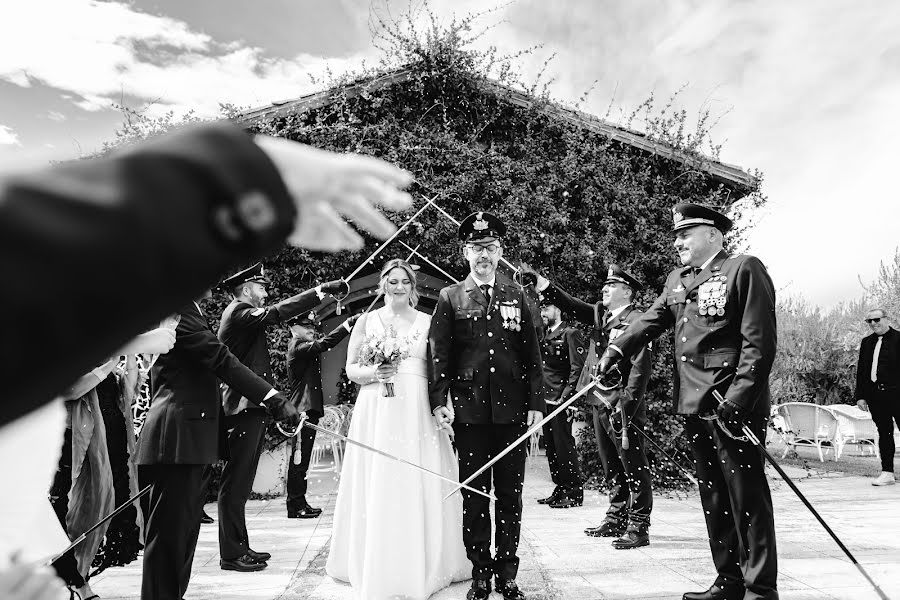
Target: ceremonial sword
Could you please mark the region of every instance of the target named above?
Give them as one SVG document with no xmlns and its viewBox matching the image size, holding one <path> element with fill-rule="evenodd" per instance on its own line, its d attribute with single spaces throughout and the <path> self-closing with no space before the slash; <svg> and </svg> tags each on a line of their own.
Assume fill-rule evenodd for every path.
<svg viewBox="0 0 900 600">
<path fill-rule="evenodd" d="M 284 429 L 280 422 L 276 422 L 276 428 L 284 435 L 288 437 L 296 436 L 302 427 L 306 427 L 353 445 L 360 447 L 379 455 L 407 465 L 429 474 L 451 484 L 459 486 L 458 482 L 420 465 L 378 449 L 315 424 L 309 423 L 304 416 L 300 424 L 294 432 L 289 432 Z M 463 484 L 461 487 L 490 499 L 496 501 L 496 497 L 491 493 L 486 493 Z M 458 486 L 450 495 L 456 492 L 459 488 Z"/>
<path fill-rule="evenodd" d="M 736 438 L 723 422 L 716 417 L 716 424 L 730 437 L 744 441 L 748 441 L 758 448 L 766 459 L 774 468 L 819 522 L 863 576 L 873 587 L 878 595 L 883 600 L 890 600 L 878 585 L 859 563 L 854 556 L 829 526 L 791 479 L 765 448 L 748 424 L 742 422 L 742 431 L 746 439 Z M 713 390 L 712 394 L 719 404 L 723 404 L 726 400 L 717 390 Z"/>
</svg>

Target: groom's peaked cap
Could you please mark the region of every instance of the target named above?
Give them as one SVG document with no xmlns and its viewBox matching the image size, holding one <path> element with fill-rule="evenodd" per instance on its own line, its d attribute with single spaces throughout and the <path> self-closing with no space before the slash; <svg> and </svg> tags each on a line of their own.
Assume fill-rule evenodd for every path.
<svg viewBox="0 0 900 600">
<path fill-rule="evenodd" d="M 266 276 L 262 263 L 257 263 L 248 268 L 238 272 L 222 281 L 221 287 L 227 290 L 232 290 L 238 286 L 242 285 L 249 282 L 255 282 L 268 285 L 269 281 Z"/>
<path fill-rule="evenodd" d="M 466 242 L 476 241 L 489 238 L 500 239 L 506 235 L 506 226 L 499 218 L 489 212 L 479 211 L 471 214 L 463 220 L 458 229 L 458 236 L 461 241 Z"/>
</svg>

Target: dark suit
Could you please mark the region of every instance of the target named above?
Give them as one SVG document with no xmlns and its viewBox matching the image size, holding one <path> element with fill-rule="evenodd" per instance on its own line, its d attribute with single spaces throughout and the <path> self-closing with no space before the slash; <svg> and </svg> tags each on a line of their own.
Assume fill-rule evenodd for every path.
<svg viewBox="0 0 900 600">
<path fill-rule="evenodd" d="M 577 384 L 585 359 L 586 345 L 579 330 L 561 323 L 552 331 L 548 332 L 541 341 L 541 349 L 544 379 L 544 397 L 550 411 L 575 393 Z M 545 424 L 543 430 L 551 478 L 554 484 L 563 491 L 572 492 L 575 497 L 581 498 L 583 480 L 580 472 L 575 440 L 567 413 L 564 411 Z"/>
<path fill-rule="evenodd" d="M 622 448 L 621 431 L 621 418 L 612 418 L 597 395 L 588 393 L 586 402 L 591 408 L 596 442 L 609 492 L 610 504 L 605 518 L 612 523 L 623 525 L 628 521 L 643 525 L 649 524 L 652 507 L 652 481 L 643 438 L 634 431 L 630 431 L 629 449 Z M 613 318 L 601 303 L 589 304 L 572 296 L 556 285 L 552 285 L 542 292 L 547 300 L 594 327 L 591 352 L 595 357 L 602 354 L 609 340 L 618 338 L 641 313 L 630 304 Z M 652 368 L 650 351 L 645 345 L 627 361 L 623 361 L 620 367 L 625 385 L 620 400 L 633 428 L 645 429 L 647 418 L 645 395 Z M 579 381 L 583 385 L 588 382 L 590 373 L 584 373 Z M 593 364 L 586 364 L 585 369 L 591 369 Z"/>
<path fill-rule="evenodd" d="M 272 389 L 271 385 L 248 369 L 220 342 L 195 304 L 191 303 L 181 310 L 175 347 L 168 353 L 159 357 L 151 371 L 152 402 L 139 439 L 136 455 L 142 485 L 152 484 L 148 505 L 143 565 L 142 600 L 180 600 L 186 591 L 199 530 L 205 488 L 202 484 L 204 467 L 219 460 L 221 422 L 218 383 L 219 378 L 258 403 Z"/>
<path fill-rule="evenodd" d="M 896 450 L 893 435 L 894 422 L 900 427 L 900 332 L 889 327 L 883 336 L 876 368 L 876 382 L 871 381 L 871 373 L 874 351 L 878 336 L 873 333 L 861 340 L 857 372 L 855 396 L 857 400 L 862 399 L 866 400 L 879 436 L 879 449 L 883 472 L 893 473 L 893 458 Z"/>
<path fill-rule="evenodd" d="M 268 417 L 264 409 L 246 398 L 240 391 L 227 386 L 223 394 L 228 459 L 223 467 L 218 496 L 220 554 L 222 559 L 233 560 L 246 554 L 249 547 L 249 539 L 246 524 L 245 507 L 251 491 L 263 445 Z M 235 298 L 224 310 L 217 336 L 241 362 L 267 381 L 274 382 L 266 335 L 267 326 L 281 322 L 308 311 L 318 305 L 320 299 L 314 290 L 308 290 L 268 307 L 258 308 Z"/>
<path fill-rule="evenodd" d="M 0 312 L 16 316 L 5 323 L 0 351 L 0 374 L 7 402 L 0 402 L 0 426 L 54 398 L 69 384 L 131 339 L 209 288 L 222 274 L 253 257 L 263 256 L 279 248 L 293 227 L 296 209 L 274 165 L 246 133 L 230 124 L 218 123 L 195 127 L 155 139 L 106 158 L 79 161 L 0 180 L 0 279 L 28 283 L 0 299 Z M 243 221 L 242 204 L 251 202 L 268 211 L 271 219 Z M 142 289 L 140 301 L 133 301 L 135 287 Z M 110 286 L 110 273 L 116 273 L 116 285 Z M 102 294 L 84 292 L 105 288 Z"/>
<path fill-rule="evenodd" d="M 287 369 L 290 388 L 290 400 L 300 412 L 306 412 L 310 422 L 315 423 L 324 415 L 324 405 L 321 374 L 321 355 L 336 346 L 350 334 L 348 328 L 342 323 L 327 335 L 314 341 L 303 341 L 295 336 L 290 340 L 287 353 Z M 306 504 L 307 476 L 311 453 L 316 431 L 305 427 L 298 437 L 292 438 L 292 446 L 287 475 L 287 512 L 304 508 Z M 300 451 L 300 462 L 295 465 L 295 454 Z"/>
<path fill-rule="evenodd" d="M 691 442 L 713 559 L 718 572 L 717 584 L 733 585 L 743 582 L 750 598 L 776 599 L 777 559 L 772 504 L 761 451 L 748 442 L 739 442 L 725 435 L 714 422 L 700 419 L 698 415 L 715 411 L 717 403 L 711 392 L 715 389 L 749 415 L 748 423 L 759 438 L 763 440 L 770 407 L 769 377 L 776 350 L 775 288 L 761 261 L 749 255 L 728 256 L 723 250 L 694 279 L 690 268 L 676 269 L 669 275 L 663 291 L 650 309 L 612 343 L 629 357 L 670 327 L 675 330 L 675 411 L 686 416 L 685 431 Z M 711 314 L 700 305 L 710 302 L 724 314 Z"/>
<path fill-rule="evenodd" d="M 432 410 L 445 404 L 449 393 L 455 412 L 454 428 L 460 460 L 460 479 L 465 479 L 526 431 L 527 410 L 544 411 L 543 382 L 539 344 L 531 313 L 519 287 L 497 274 L 490 305 L 470 274 L 464 281 L 441 290 L 435 310 L 429 335 L 433 367 L 430 396 Z M 469 558 L 473 564 L 473 579 L 488 579 L 494 574 L 503 579 L 514 579 L 520 562 L 516 554 L 520 532 L 525 459 L 525 448 L 521 444 L 491 468 L 471 482 L 476 489 L 490 490 L 492 475 L 495 492 L 496 558 L 491 557 L 491 522 L 488 499 L 463 490 L 463 538 Z"/>
</svg>

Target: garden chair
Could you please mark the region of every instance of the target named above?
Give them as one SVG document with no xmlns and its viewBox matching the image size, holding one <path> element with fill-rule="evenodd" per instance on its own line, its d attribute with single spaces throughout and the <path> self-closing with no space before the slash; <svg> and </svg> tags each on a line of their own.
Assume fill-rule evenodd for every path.
<svg viewBox="0 0 900 600">
<path fill-rule="evenodd" d="M 786 457 L 788 450 L 803 445 L 817 448 L 821 463 L 824 462 L 823 446 L 826 454 L 829 449 L 835 451 L 837 443 L 838 427 L 838 422 L 836 417 L 833 413 L 821 406 L 809 403 L 797 402 L 789 402 L 778 406 L 778 412 L 783 418 L 787 431 L 784 436 L 786 448 L 782 458 Z M 839 457 L 835 452 L 835 461 Z"/>
<path fill-rule="evenodd" d="M 836 417 L 838 421 L 838 430 L 836 456 L 839 459 L 846 445 L 856 445 L 862 452 L 864 447 L 872 455 L 879 456 L 877 441 L 877 430 L 870 414 L 854 406 L 846 405 L 832 405 L 827 407 Z"/>
<path fill-rule="evenodd" d="M 538 430 L 531 434 L 529 439 L 528 452 L 529 462 L 533 462 L 533 459 L 538 455 L 540 439 L 542 435 L 542 430 Z"/>
<path fill-rule="evenodd" d="M 311 454 L 309 472 L 323 472 L 332 471 L 339 473 L 341 468 L 342 448 L 341 443 L 335 438 L 319 431 L 314 442 Z M 331 406 L 326 406 L 323 417 L 319 421 L 318 426 L 340 434 L 344 417 L 341 411 Z M 333 461 L 332 465 L 320 464 L 326 449 L 331 450 Z"/>
</svg>

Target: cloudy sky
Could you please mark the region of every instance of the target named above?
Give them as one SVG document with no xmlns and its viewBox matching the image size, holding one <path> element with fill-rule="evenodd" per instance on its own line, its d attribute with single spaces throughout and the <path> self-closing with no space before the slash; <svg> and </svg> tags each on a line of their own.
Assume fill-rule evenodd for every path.
<svg viewBox="0 0 900 600">
<path fill-rule="evenodd" d="M 881 0 L 702 1 L 696 0 L 520 0 L 506 5 L 482 22 L 495 25 L 480 41 L 510 53 L 539 44 L 543 47 L 518 62 L 525 81 L 533 79 L 546 59 L 555 53 L 547 72 L 556 79 L 549 89 L 555 98 L 573 104 L 593 84 L 593 92 L 581 108 L 602 116 L 612 104 L 614 120 L 653 93 L 664 99 L 684 86 L 678 102 L 693 115 L 704 106 L 720 119 L 713 132 L 725 162 L 762 170 L 769 201 L 749 239 L 750 249 L 768 264 L 781 294 L 800 295 L 823 307 L 860 296 L 883 260 L 889 260 L 900 243 L 900 199 L 895 179 L 900 158 L 900 2 Z M 159 112 L 195 110 L 201 116 L 216 116 L 220 102 L 255 107 L 319 90 L 310 76 L 319 77 L 328 69 L 337 74 L 379 59 L 368 28 L 370 0 L 31 0 L 6 5 L 0 27 L 0 168 L 35 165 L 91 152 L 112 137 L 121 117 L 117 104 Z M 431 0 L 430 6 L 441 19 L 497 4 L 486 0 Z M 391 13 L 401 13 L 409 0 L 391 0 Z"/>
</svg>

